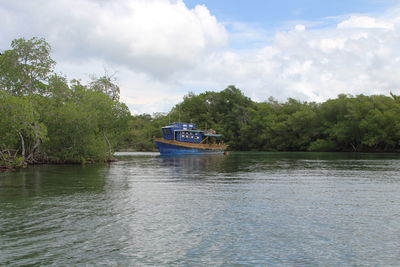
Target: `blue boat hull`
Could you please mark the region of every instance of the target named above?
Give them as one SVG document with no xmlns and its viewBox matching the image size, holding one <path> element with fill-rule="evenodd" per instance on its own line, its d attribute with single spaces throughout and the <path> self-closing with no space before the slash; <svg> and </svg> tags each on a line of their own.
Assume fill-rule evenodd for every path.
<svg viewBox="0 0 400 267">
<path fill-rule="evenodd" d="M 224 153 L 224 150 L 213 149 L 209 149 L 193 148 L 181 146 L 178 145 L 165 143 L 156 141 L 156 145 L 158 149 L 162 155 L 172 155 L 193 154 L 205 154 L 214 153 L 212 154 Z"/>
</svg>

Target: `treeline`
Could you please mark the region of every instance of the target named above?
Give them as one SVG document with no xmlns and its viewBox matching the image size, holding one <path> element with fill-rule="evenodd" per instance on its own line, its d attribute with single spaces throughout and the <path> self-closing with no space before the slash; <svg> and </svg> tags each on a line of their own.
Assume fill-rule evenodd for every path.
<svg viewBox="0 0 400 267">
<path fill-rule="evenodd" d="M 150 136 L 160 136 L 160 127 L 174 121 L 191 122 L 202 128 L 211 128 L 224 135 L 226 141 L 232 150 L 285 151 L 380 151 L 400 151 L 400 98 L 394 95 L 389 96 L 377 95 L 368 96 L 362 95 L 354 96 L 342 95 L 322 103 L 304 102 L 289 98 L 285 103 L 281 103 L 272 98 L 264 102 L 254 102 L 233 85 L 220 92 L 206 92 L 198 95 L 190 93 L 166 115 L 152 117 L 148 115 L 133 116 L 130 142 L 136 150 L 148 150 L 153 148 Z"/>
<path fill-rule="evenodd" d="M 160 128 L 173 122 L 192 122 L 197 124 L 198 128 L 213 129 L 222 134 L 232 150 L 285 151 L 400 151 L 400 97 L 393 95 L 389 96 L 377 95 L 368 96 L 362 95 L 354 96 L 342 95 L 322 103 L 304 102 L 289 98 L 284 104 L 272 98 L 264 102 L 256 102 L 247 97 L 237 87 L 231 86 L 220 92 L 206 92 L 199 94 L 190 93 L 167 114 L 140 115 L 132 116 L 126 105 L 119 101 L 119 89 L 112 76 L 93 77 L 87 85 L 77 80 L 69 80 L 63 76 L 54 72 L 55 61 L 50 57 L 51 47 L 44 39 L 34 38 L 27 40 L 22 38 L 12 41 L 10 49 L 0 54 L 0 168 L 7 168 L 39 163 L 71 163 L 102 162 L 112 160 L 114 151 L 122 149 L 140 151 L 155 151 L 153 137 L 161 137 Z"/>
<path fill-rule="evenodd" d="M 85 85 L 78 80 L 67 81 L 67 78 L 54 72 L 55 61 L 50 57 L 51 47 L 44 39 L 34 38 L 27 40 L 20 38 L 12 41 L 10 50 L 4 51 L 0 56 L 0 167 L 5 168 L 15 167 L 38 163 L 78 163 L 107 161 L 112 159 L 114 150 L 128 134 L 128 126 L 131 116 L 127 106 L 119 101 L 119 89 L 111 76 L 93 77 L 90 83 Z"/>
</svg>

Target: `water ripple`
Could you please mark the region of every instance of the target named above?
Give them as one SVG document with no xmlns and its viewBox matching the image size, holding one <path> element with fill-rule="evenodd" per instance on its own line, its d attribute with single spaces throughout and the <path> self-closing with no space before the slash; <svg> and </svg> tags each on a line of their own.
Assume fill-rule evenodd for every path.
<svg viewBox="0 0 400 267">
<path fill-rule="evenodd" d="M 96 265 L 119 266 L 312 266 L 396 266 L 400 261 L 400 210 L 400 161 L 397 155 L 302 154 L 296 153 L 233 153 L 229 156 L 163 158 L 155 154 L 142 153 L 131 156 L 126 153 L 121 155 L 122 161 L 109 165 L 69 166 L 40 166 L 13 173 L 0 173 L 0 265 L 11 266 L 37 265 L 44 266 Z"/>
</svg>

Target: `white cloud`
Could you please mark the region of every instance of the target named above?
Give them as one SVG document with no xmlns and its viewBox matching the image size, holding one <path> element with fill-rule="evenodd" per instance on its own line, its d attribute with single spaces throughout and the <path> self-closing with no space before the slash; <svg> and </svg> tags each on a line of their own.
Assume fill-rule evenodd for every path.
<svg viewBox="0 0 400 267">
<path fill-rule="evenodd" d="M 297 24 L 295 27 L 296 30 L 299 31 L 305 31 L 306 30 L 306 26 L 301 24 Z"/>
<path fill-rule="evenodd" d="M 201 62 L 211 52 L 226 46 L 228 41 L 228 33 L 223 24 L 214 17 L 205 6 L 199 5 L 189 10 L 181 0 L 116 0 L 112 1 L 100 0 L 42 0 L 32 1 L 16 0 L 12 1 L 0 0 L 0 16 L 2 24 L 0 31 L 0 47 L 7 48 L 12 39 L 21 37 L 30 38 L 34 36 L 43 37 L 52 45 L 55 59 L 58 63 L 57 69 L 69 77 L 87 79 L 89 74 L 101 72 L 105 68 L 116 70 L 120 73 L 120 82 L 122 99 L 126 100 L 134 112 L 155 112 L 158 108 L 166 112 L 184 93 L 175 90 L 182 87 L 178 80 L 170 80 L 174 73 L 189 71 Z"/>
<path fill-rule="evenodd" d="M 52 1 L 42 0 L 28 2 L 17 0 L 10 3 L 0 4 L 0 14 L 6 14 L 6 24 L 1 27 L 11 29 L 7 37 L 20 37 L 10 36 L 12 32 L 25 36 L 36 35 L 46 37 L 58 53 L 63 56 L 62 60 L 71 60 L 91 58 L 99 58 L 115 64 L 119 64 L 136 71 L 145 72 L 159 79 L 166 79 L 172 73 L 183 69 L 187 69 L 198 63 L 201 58 L 210 51 L 225 45 L 227 41 L 227 33 L 223 25 L 216 20 L 205 6 L 199 5 L 189 10 L 181 0 L 172 1 L 164 0 L 97 1 L 93 0 L 56 0 Z"/>
<path fill-rule="evenodd" d="M 400 29 L 398 25 L 400 13 L 387 19 L 367 17 L 357 19 L 353 16 L 348 19 L 340 21 L 336 26 L 317 30 L 308 30 L 300 26 L 291 31 L 285 32 L 278 32 L 269 44 L 260 49 L 255 49 L 251 51 L 225 51 L 216 53 L 208 57 L 191 76 L 184 78 L 195 84 L 196 76 L 205 77 L 197 82 L 204 87 L 211 87 L 216 84 L 220 86 L 235 84 L 244 90 L 246 94 L 259 101 L 266 100 L 270 95 L 282 100 L 291 97 L 312 101 L 320 101 L 336 97 L 339 93 L 361 94 L 387 94 L 391 91 L 399 93 L 400 78 Z"/>
<path fill-rule="evenodd" d="M 353 15 L 348 19 L 342 22 L 337 25 L 338 28 L 367 28 L 371 29 L 375 28 L 382 29 L 390 29 L 390 30 L 394 28 L 394 24 L 393 23 L 381 20 L 376 20 L 378 19 L 369 16 L 361 15 Z"/>
<path fill-rule="evenodd" d="M 101 74 L 104 67 L 116 72 L 121 86 L 121 97 L 135 113 L 167 111 L 189 91 L 220 90 L 231 84 L 238 86 L 247 95 L 258 101 L 266 100 L 270 96 L 283 100 L 289 97 L 312 101 L 320 101 L 335 97 L 341 93 L 359 94 L 396 93 L 400 83 L 400 10 L 392 9 L 381 15 L 351 15 L 341 19 L 334 25 L 316 28 L 310 23 L 297 22 L 289 31 L 280 30 L 271 35 L 271 31 L 240 22 L 221 23 L 204 5 L 189 10 L 181 0 L 60 0 L 14 1 L 0 0 L 0 17 L 2 24 L 0 31 L 0 47 L 8 47 L 11 40 L 22 36 L 28 38 L 34 36 L 45 37 L 52 45 L 59 70 L 67 74 L 69 78 L 84 78 L 91 73 Z"/>
</svg>

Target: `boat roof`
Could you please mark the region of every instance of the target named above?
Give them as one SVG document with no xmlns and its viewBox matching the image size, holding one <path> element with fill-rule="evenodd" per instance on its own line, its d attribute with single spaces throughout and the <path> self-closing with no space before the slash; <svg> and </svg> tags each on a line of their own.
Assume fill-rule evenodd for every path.
<svg viewBox="0 0 400 267">
<path fill-rule="evenodd" d="M 175 123 L 168 125 L 164 127 L 161 128 L 167 128 L 184 129 L 192 129 L 196 128 L 196 125 L 193 123 Z"/>
<path fill-rule="evenodd" d="M 220 137 L 224 136 L 220 134 L 211 133 L 206 130 L 202 130 L 196 129 L 196 125 L 192 123 L 174 123 L 161 128 L 164 129 L 172 129 L 176 132 L 187 132 L 200 133 L 204 133 L 204 136 L 211 137 Z M 216 131 L 211 131 L 214 132 Z"/>
<path fill-rule="evenodd" d="M 206 132 L 203 130 L 193 130 L 190 129 L 186 130 L 175 130 L 175 132 Z"/>
<path fill-rule="evenodd" d="M 222 135 L 220 134 L 204 134 L 204 136 L 213 137 L 222 137 Z"/>
</svg>

